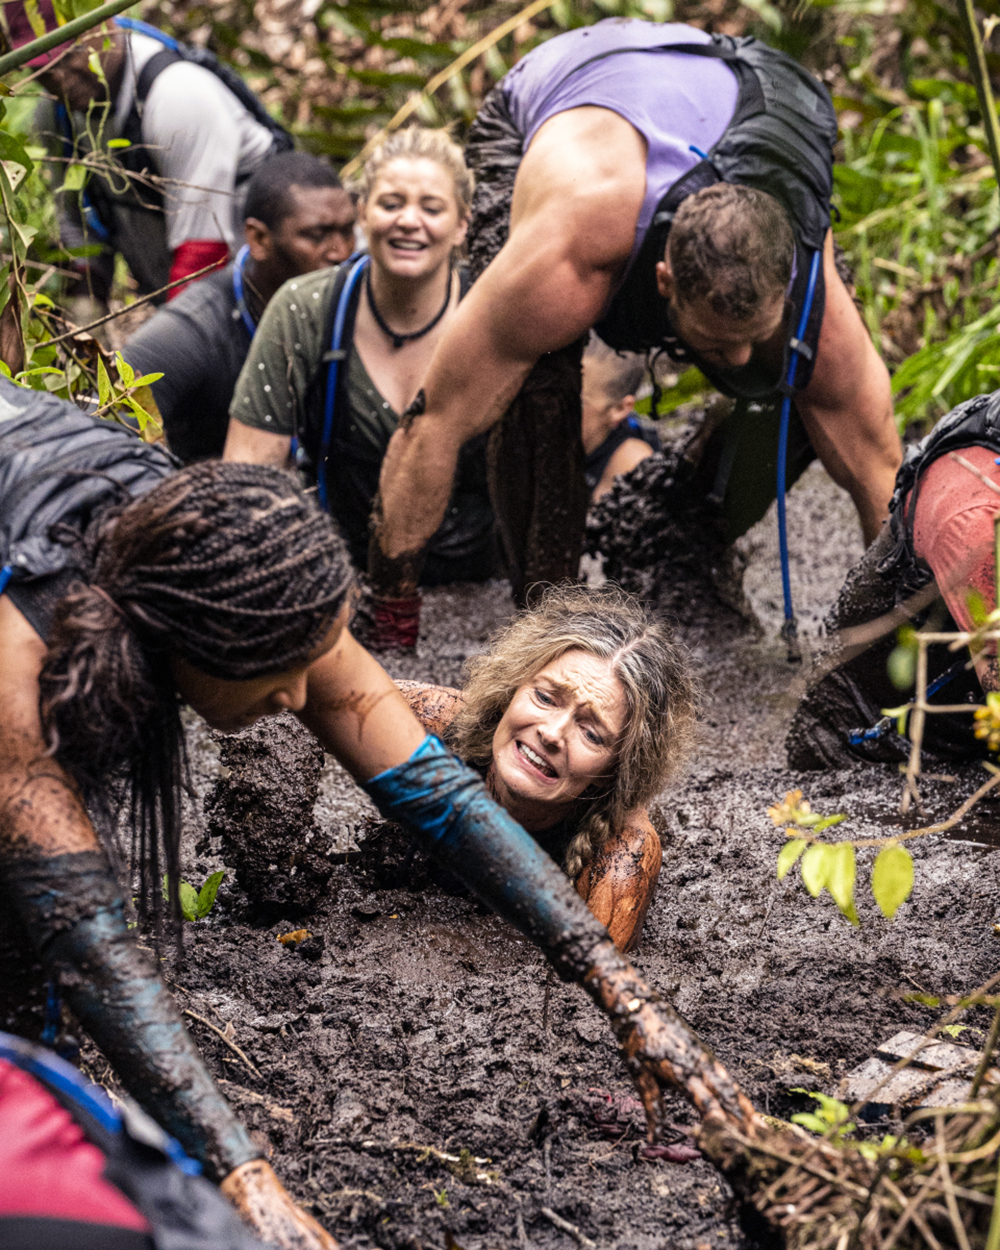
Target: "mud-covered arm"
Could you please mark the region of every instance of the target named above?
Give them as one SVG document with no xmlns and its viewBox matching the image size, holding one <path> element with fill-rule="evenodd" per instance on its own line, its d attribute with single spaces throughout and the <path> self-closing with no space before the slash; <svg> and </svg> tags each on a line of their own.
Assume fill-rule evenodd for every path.
<svg viewBox="0 0 1000 1250">
<path fill-rule="evenodd" d="M 442 737 L 464 704 L 463 692 L 454 688 L 416 681 L 396 679 L 396 684 L 410 708 L 427 733 Z"/>
<path fill-rule="evenodd" d="M 37 676 L 46 647 L 8 598 L 0 598 L 0 696 L 5 710 L 0 735 L 0 877 L 7 903 L 17 914 L 47 970 L 56 978 L 73 1012 L 115 1068 L 130 1094 L 217 1178 L 260 1154 L 212 1081 L 148 955 L 144 954 L 127 928 L 122 894 L 70 780 L 46 753 L 39 716 Z"/>
<path fill-rule="evenodd" d="M 608 840 L 590 863 L 584 866 L 576 882 L 576 889 L 597 918 L 607 929 L 619 950 L 628 951 L 637 944 L 658 882 L 662 860 L 661 842 L 644 808 L 629 814 L 624 827 Z"/>
<path fill-rule="evenodd" d="M 641 137 L 625 120 L 603 109 L 579 109 L 550 120 L 533 139 L 519 169 L 513 197 L 510 238 L 456 310 L 435 351 L 421 392 L 403 417 L 383 460 L 368 571 L 377 596 L 402 598 L 415 594 L 425 547 L 442 522 L 451 493 L 459 451 L 465 442 L 493 426 L 514 398 L 538 358 L 574 342 L 598 320 L 620 270 L 630 254 L 645 186 L 645 149 Z"/>
</svg>

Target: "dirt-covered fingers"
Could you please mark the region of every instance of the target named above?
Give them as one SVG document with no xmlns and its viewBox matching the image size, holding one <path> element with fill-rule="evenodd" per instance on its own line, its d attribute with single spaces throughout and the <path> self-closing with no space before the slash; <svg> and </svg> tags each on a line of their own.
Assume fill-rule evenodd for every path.
<svg viewBox="0 0 1000 1250">
<path fill-rule="evenodd" d="M 263 1241 L 270 1242 L 284 1250 L 338 1250 L 337 1242 L 310 1216 L 294 1203 L 269 1165 L 264 1160 L 254 1160 L 235 1169 L 222 1182 L 221 1189 L 248 1225 L 255 1230 Z"/>
</svg>

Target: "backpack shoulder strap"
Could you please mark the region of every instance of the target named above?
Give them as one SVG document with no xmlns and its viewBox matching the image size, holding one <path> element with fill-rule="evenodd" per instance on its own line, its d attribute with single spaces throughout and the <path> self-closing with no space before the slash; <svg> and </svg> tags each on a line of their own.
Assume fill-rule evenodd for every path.
<svg viewBox="0 0 1000 1250">
<path fill-rule="evenodd" d="M 161 72 L 170 65 L 181 61 L 185 59 L 180 53 L 168 47 L 164 47 L 161 51 L 154 54 L 144 65 L 137 78 L 135 90 L 135 100 L 140 105 L 145 103 L 152 85 Z"/>
</svg>

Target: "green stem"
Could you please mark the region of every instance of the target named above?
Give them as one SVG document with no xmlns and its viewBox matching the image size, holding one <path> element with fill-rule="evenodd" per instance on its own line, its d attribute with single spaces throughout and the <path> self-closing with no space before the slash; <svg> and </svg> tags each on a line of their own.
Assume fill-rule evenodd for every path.
<svg viewBox="0 0 1000 1250">
<path fill-rule="evenodd" d="M 969 65 L 974 80 L 991 158 L 997 180 L 1000 185 L 1000 128 L 983 46 L 975 16 L 973 0 L 958 0 L 958 12 L 967 46 Z"/>
<path fill-rule="evenodd" d="M 997 1183 L 994 1195 L 994 1204 L 986 1244 L 984 1250 L 1000 1250 L 1000 1171 L 997 1173 Z"/>
<path fill-rule="evenodd" d="M 137 0 L 112 0 L 80 17 L 74 19 L 52 31 L 0 57 L 0 76 L 17 69 L 32 59 L 80 36 L 110 18 L 132 6 Z"/>
</svg>

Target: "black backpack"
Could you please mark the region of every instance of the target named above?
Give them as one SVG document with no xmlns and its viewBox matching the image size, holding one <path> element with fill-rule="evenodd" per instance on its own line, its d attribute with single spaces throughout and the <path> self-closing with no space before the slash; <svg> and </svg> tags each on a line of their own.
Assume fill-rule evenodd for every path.
<svg viewBox="0 0 1000 1250">
<path fill-rule="evenodd" d="M 616 349 L 633 351 L 664 347 L 674 361 L 697 364 L 723 393 L 745 398 L 762 398 L 774 389 L 773 381 L 744 376 L 744 370 L 725 370 L 702 361 L 671 333 L 666 303 L 656 288 L 655 264 L 662 259 L 673 218 L 684 199 L 716 181 L 755 187 L 775 197 L 784 207 L 792 224 L 796 246 L 796 274 L 791 299 L 795 308 L 792 325 L 803 304 L 812 254 L 823 246 L 830 225 L 833 149 L 837 136 L 837 119 L 827 89 L 789 56 L 754 39 L 716 35 L 706 44 L 667 44 L 655 49 L 616 48 L 597 59 L 627 51 L 677 52 L 726 61 L 738 79 L 738 98 L 735 113 L 722 137 L 689 172 L 670 187 L 658 205 L 641 248 L 602 321 L 594 328 L 604 341 Z M 796 390 L 808 384 L 824 306 L 821 274 L 803 342 L 811 349 L 802 356 L 796 378 Z"/>
</svg>

